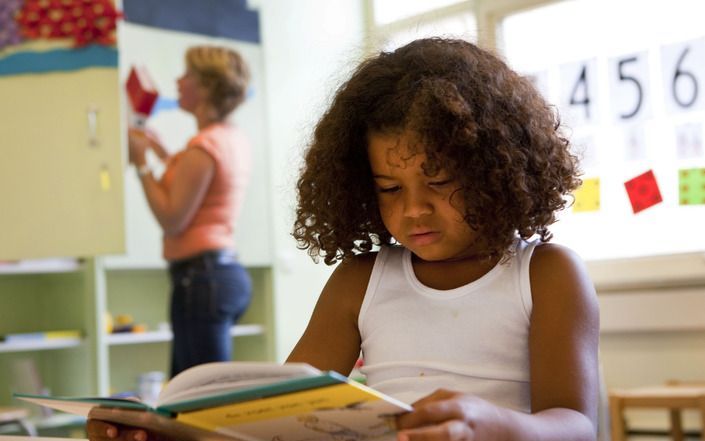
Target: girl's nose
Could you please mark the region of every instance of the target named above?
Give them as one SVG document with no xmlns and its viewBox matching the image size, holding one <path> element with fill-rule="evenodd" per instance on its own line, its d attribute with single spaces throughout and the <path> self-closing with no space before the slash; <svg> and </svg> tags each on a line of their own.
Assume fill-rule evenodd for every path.
<svg viewBox="0 0 705 441">
<path fill-rule="evenodd" d="M 407 191 L 403 200 L 404 206 L 404 216 L 411 218 L 417 218 L 432 213 L 432 206 L 429 200 L 423 194 L 423 192 L 416 191 L 418 192 Z"/>
</svg>

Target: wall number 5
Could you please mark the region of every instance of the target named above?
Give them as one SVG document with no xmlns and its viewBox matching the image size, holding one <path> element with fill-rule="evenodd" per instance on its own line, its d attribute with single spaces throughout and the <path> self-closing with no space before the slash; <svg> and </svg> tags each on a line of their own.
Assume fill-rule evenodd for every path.
<svg viewBox="0 0 705 441">
<path fill-rule="evenodd" d="M 641 84 L 637 78 L 631 75 L 626 74 L 624 71 L 625 66 L 629 63 L 634 63 L 638 61 L 638 59 L 635 55 L 631 57 L 619 60 L 617 68 L 620 81 L 626 81 L 632 83 L 636 89 L 637 94 L 636 97 L 636 103 L 632 108 L 632 110 L 625 113 L 620 113 L 619 116 L 622 119 L 629 119 L 635 117 L 639 112 L 642 106 L 643 100 L 643 89 Z"/>
</svg>

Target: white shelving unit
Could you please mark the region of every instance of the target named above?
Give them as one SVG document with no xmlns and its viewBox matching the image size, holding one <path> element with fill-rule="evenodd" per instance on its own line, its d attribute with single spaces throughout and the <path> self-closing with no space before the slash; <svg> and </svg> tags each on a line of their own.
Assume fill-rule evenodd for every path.
<svg viewBox="0 0 705 441">
<path fill-rule="evenodd" d="M 22 352 L 29 351 L 35 351 L 71 348 L 80 346 L 84 341 L 80 338 L 59 338 L 55 339 L 42 340 L 6 343 L 0 343 L 0 353 Z"/>
<path fill-rule="evenodd" d="M 52 228 L 33 230 L 32 243 L 19 253 L 5 252 L 0 263 L 0 335 L 51 331 L 55 329 L 77 329 L 81 337 L 22 341 L 12 343 L 0 341 L 0 406 L 14 405 L 10 391 L 33 393 L 39 383 L 53 394 L 74 396 L 107 395 L 133 388 L 137 376 L 143 372 L 168 370 L 172 333 L 160 325 L 168 321 L 170 282 L 161 251 L 162 232 L 150 211 L 137 176 L 124 162 L 125 140 L 120 118 L 125 112 L 122 103 L 115 101 L 102 106 L 100 131 L 107 141 L 99 148 L 81 152 L 81 160 L 97 161 L 107 157 L 108 169 L 100 162 L 92 175 L 68 154 L 77 151 L 75 143 L 57 138 L 50 169 L 64 177 L 87 176 L 91 185 L 76 186 L 76 190 L 85 190 L 97 203 L 83 206 L 84 218 L 97 219 L 108 211 L 100 202 L 118 200 L 110 209 L 120 208 L 119 212 L 110 211 L 108 226 L 117 231 L 91 239 L 73 224 L 53 226 L 64 218 L 46 211 Z M 232 330 L 233 358 L 237 360 L 273 360 L 275 356 L 273 314 L 273 260 L 270 240 L 271 232 L 269 165 L 266 131 L 265 93 L 257 93 L 238 110 L 235 121 L 247 131 L 253 146 L 252 178 L 235 239 L 243 264 L 252 276 L 253 294 L 251 306 Z M 166 89 L 182 69 L 185 48 L 198 44 L 232 44 L 248 60 L 256 86 L 260 89 L 265 84 L 261 46 L 121 23 L 118 38 L 119 64 L 117 73 L 102 68 L 91 74 L 86 84 L 87 95 L 108 92 L 116 98 L 131 65 L 159 59 L 151 71 L 156 81 Z M 196 130 L 194 121 L 177 109 L 154 114 L 151 121 L 155 130 L 167 136 L 164 140 L 172 152 L 183 147 Z M 64 180 L 51 175 L 52 179 L 32 179 L 39 194 L 47 194 L 46 188 L 55 185 L 56 205 L 61 209 L 78 198 L 73 193 L 74 187 L 63 187 Z M 108 317 L 130 316 L 135 324 L 142 325 L 150 331 L 137 334 L 107 334 Z M 21 207 L 22 216 L 4 216 L 20 225 L 9 225 L 4 229 L 10 236 L 26 227 L 32 211 Z M 29 194 L 25 185 L 19 193 L 16 186 L 3 186 L 5 199 L 27 205 L 17 194 Z M 68 100 L 59 106 L 81 116 L 86 108 L 82 100 Z M 66 248 L 43 246 L 69 234 L 78 234 L 78 238 L 68 241 Z M 109 170 L 112 189 L 95 185 L 104 170 Z M 75 256 L 79 257 L 11 261 L 42 256 Z M 84 139 L 85 120 L 83 116 L 76 138 Z M 13 155 L 8 164 L 13 171 L 22 163 Z M 36 78 L 17 78 L 32 86 Z M 63 73 L 55 78 L 59 90 Z M 110 86 L 104 84 L 106 74 L 111 76 Z M 86 245 L 86 249 L 75 250 L 75 244 Z M 33 114 L 28 123 L 36 122 Z"/>
<path fill-rule="evenodd" d="M 135 333 L 115 333 L 107 336 L 107 343 L 110 345 L 122 345 L 152 343 L 171 341 L 173 335 L 170 330 L 158 330 L 156 331 L 151 331 Z M 264 326 L 252 324 L 250 325 L 237 325 L 232 328 L 230 334 L 234 337 L 261 335 L 265 333 Z"/>
<path fill-rule="evenodd" d="M 39 416 L 29 418 L 28 422 L 32 424 L 35 428 L 40 430 L 45 429 L 52 429 L 69 426 L 77 426 L 85 424 L 87 418 L 80 416 L 63 413 L 55 413 L 48 416 Z M 0 426 L 0 435 L 8 435 L 13 437 L 7 440 L 18 438 L 14 436 L 17 432 L 16 424 L 4 424 Z M 48 441 L 53 438 L 52 437 L 44 438 Z M 33 439 L 37 440 L 41 439 L 41 437 Z M 25 439 L 24 435 L 22 439 Z"/>
<path fill-rule="evenodd" d="M 37 260 L 23 260 L 11 262 L 4 262 L 0 263 L 0 275 L 5 274 L 34 274 L 71 272 L 81 270 L 81 263 L 76 259 L 39 259 Z"/>
</svg>

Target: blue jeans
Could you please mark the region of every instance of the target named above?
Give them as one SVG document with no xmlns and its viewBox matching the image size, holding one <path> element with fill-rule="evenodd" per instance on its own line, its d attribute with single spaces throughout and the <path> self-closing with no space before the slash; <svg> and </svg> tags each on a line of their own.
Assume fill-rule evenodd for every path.
<svg viewBox="0 0 705 441">
<path fill-rule="evenodd" d="M 231 251 L 217 250 L 207 252 L 188 259 L 170 262 L 169 267 L 172 288 L 170 316 L 173 333 L 171 372 L 172 377 L 185 369 L 199 364 L 216 361 L 230 361 L 232 356 L 232 340 L 230 330 L 247 308 L 251 298 L 251 280 L 247 272 Z"/>
</svg>

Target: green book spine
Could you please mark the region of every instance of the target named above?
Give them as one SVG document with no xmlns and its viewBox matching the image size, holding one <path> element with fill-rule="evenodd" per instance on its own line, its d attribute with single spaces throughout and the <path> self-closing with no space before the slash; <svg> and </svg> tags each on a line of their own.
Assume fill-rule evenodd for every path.
<svg viewBox="0 0 705 441">
<path fill-rule="evenodd" d="M 164 405 L 157 408 L 157 412 L 163 415 L 171 415 L 182 412 L 186 412 L 228 404 L 275 396 L 348 382 L 348 378 L 335 372 L 330 371 L 324 373 L 319 376 L 300 378 L 288 380 L 271 385 L 267 385 L 218 394 L 208 396 Z"/>
</svg>

